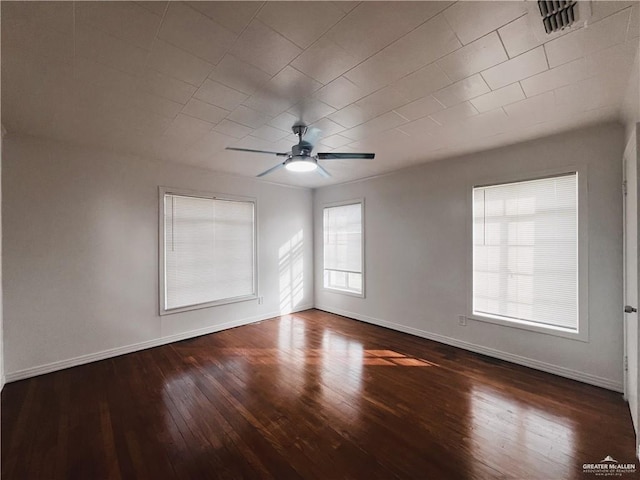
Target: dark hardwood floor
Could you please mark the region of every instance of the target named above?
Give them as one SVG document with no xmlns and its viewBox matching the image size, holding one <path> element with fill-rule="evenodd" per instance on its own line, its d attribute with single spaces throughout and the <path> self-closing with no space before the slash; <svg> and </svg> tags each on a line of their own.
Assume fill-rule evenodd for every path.
<svg viewBox="0 0 640 480">
<path fill-rule="evenodd" d="M 480 479 L 491 478 L 546 479 L 596 478 L 594 474 L 583 475 L 583 463 L 597 463 L 609 454 L 619 462 L 634 463 L 634 435 L 628 410 L 620 394 L 466 352 L 455 348 L 315 310 L 311 310 L 5 385 L 2 395 L 2 479 L 207 479 L 211 478 L 336 479 Z"/>
</svg>

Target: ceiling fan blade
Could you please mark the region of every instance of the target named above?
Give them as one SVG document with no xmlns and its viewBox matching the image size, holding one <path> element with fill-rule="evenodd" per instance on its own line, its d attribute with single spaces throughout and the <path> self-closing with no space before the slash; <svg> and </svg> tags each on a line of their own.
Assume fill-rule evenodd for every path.
<svg viewBox="0 0 640 480">
<path fill-rule="evenodd" d="M 331 177 L 331 174 L 325 169 L 321 166 L 322 165 L 317 164 L 317 172 L 324 177 L 327 178 Z"/>
<path fill-rule="evenodd" d="M 322 131 L 316 127 L 312 127 L 307 129 L 307 131 L 304 136 L 304 141 L 308 142 L 310 145 L 315 146 L 317 142 L 322 135 Z"/>
<path fill-rule="evenodd" d="M 272 154 L 278 156 L 288 156 L 288 153 L 274 152 L 270 151 L 258 150 L 241 148 L 231 147 L 226 147 L 226 150 L 230 150 L 237 151 L 246 152 L 257 153 Z"/>
<path fill-rule="evenodd" d="M 281 168 L 285 166 L 285 162 L 278 164 L 275 166 L 257 175 L 257 177 L 262 177 L 280 169 Z"/>
<path fill-rule="evenodd" d="M 375 159 L 375 153 L 318 153 L 317 158 L 321 160 L 344 159 Z"/>
</svg>

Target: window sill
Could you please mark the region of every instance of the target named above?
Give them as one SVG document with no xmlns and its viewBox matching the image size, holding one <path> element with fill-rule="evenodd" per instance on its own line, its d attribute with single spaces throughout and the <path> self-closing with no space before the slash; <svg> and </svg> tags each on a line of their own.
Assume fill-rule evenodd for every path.
<svg viewBox="0 0 640 480">
<path fill-rule="evenodd" d="M 501 318 L 475 313 L 470 314 L 472 315 L 467 316 L 468 320 L 494 324 L 529 331 L 585 342 L 589 343 L 588 333 L 562 327 L 546 326 L 531 322 L 515 320 L 508 320 Z"/>
<path fill-rule="evenodd" d="M 232 298 L 228 299 L 224 299 L 216 301 L 193 305 L 189 305 L 170 309 L 160 309 L 160 316 L 168 315 L 207 308 L 223 305 L 241 302 L 258 299 L 258 295 L 253 294 L 245 296 Z"/>
<path fill-rule="evenodd" d="M 364 292 L 360 293 L 354 292 L 353 291 L 337 289 L 338 288 L 323 287 L 323 290 L 330 293 L 335 293 L 361 298 L 365 298 L 365 296 Z"/>
</svg>

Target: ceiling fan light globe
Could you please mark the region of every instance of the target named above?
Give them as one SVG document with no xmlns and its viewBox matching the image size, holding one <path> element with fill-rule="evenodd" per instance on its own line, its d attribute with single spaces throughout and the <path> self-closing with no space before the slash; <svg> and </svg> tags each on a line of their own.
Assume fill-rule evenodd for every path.
<svg viewBox="0 0 640 480">
<path fill-rule="evenodd" d="M 305 159 L 293 159 L 286 164 L 285 166 L 287 170 L 295 172 L 309 172 L 314 170 L 317 168 L 317 164 L 312 160 L 307 158 Z"/>
</svg>

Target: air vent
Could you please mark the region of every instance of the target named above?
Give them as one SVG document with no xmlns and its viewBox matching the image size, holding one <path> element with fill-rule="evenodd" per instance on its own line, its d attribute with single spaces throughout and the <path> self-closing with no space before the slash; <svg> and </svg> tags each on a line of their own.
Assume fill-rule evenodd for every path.
<svg viewBox="0 0 640 480">
<path fill-rule="evenodd" d="M 549 34 L 559 31 L 571 26 L 577 18 L 576 4 L 577 0 L 538 0 L 538 5 L 543 21 L 545 32 Z"/>
</svg>

